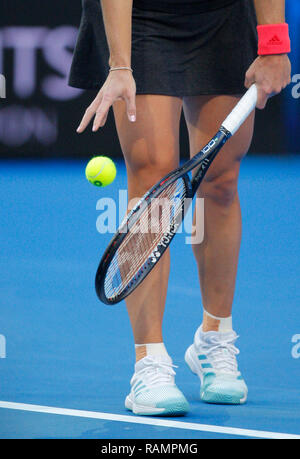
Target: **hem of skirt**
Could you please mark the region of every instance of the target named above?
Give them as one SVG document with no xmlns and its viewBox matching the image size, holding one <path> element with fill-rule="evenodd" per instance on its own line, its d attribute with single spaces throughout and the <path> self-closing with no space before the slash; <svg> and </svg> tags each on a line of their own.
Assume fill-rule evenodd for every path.
<svg viewBox="0 0 300 459">
<path fill-rule="evenodd" d="M 156 90 L 151 89 L 147 90 L 137 90 L 135 95 L 162 95 L 181 98 L 186 97 L 205 95 L 238 95 L 242 94 L 246 91 L 246 87 L 238 87 L 240 88 L 220 89 L 201 90 L 195 91 L 182 91 L 184 92 L 161 90 L 162 89 Z M 85 81 L 77 79 L 75 80 L 71 79 L 73 80 L 69 80 L 68 85 L 80 89 L 91 90 L 100 89 L 102 85 L 98 83 L 94 82 Z"/>
<path fill-rule="evenodd" d="M 237 3 L 243 0 L 228 0 L 228 3 L 224 2 L 224 4 L 222 5 L 210 7 L 209 9 L 204 8 L 200 5 L 196 7 L 194 6 L 189 6 L 187 10 L 187 6 L 181 7 L 178 5 L 175 7 L 169 6 L 171 7 L 154 6 L 146 4 L 146 6 L 138 5 L 133 5 L 133 10 L 139 10 L 144 12 L 155 13 L 159 13 L 173 15 L 186 15 L 186 16 L 198 14 L 205 14 L 214 12 L 219 10 L 223 10 L 226 8 L 232 7 L 233 4 Z"/>
<path fill-rule="evenodd" d="M 184 97 L 199 96 L 204 95 L 202 96 L 208 95 L 206 96 L 212 95 L 210 96 L 217 95 L 236 95 L 243 94 L 246 90 L 245 88 L 241 89 L 240 87 L 239 89 L 221 90 L 202 90 L 189 92 L 187 91 L 178 93 L 174 91 L 164 91 L 160 90 L 156 91 L 138 91 L 137 90 L 136 95 L 163 95 L 176 97 L 180 97 L 180 98 Z"/>
<path fill-rule="evenodd" d="M 94 89 L 100 89 L 102 85 L 99 83 L 94 82 L 86 80 L 76 79 L 69 79 L 68 82 L 68 86 L 73 87 L 79 89 L 87 89 L 85 90 Z"/>
</svg>

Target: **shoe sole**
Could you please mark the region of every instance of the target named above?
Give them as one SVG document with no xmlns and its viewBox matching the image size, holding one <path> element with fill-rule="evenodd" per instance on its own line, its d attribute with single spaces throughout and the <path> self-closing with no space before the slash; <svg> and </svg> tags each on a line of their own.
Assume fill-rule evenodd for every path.
<svg viewBox="0 0 300 459">
<path fill-rule="evenodd" d="M 130 395 L 128 395 L 125 400 L 125 407 L 129 410 L 138 415 L 151 416 L 184 416 L 189 410 L 186 400 L 179 401 L 181 400 L 171 400 L 168 402 L 166 402 L 164 407 L 154 407 L 141 405 L 134 402 L 130 397 Z"/>
<path fill-rule="evenodd" d="M 200 390 L 200 396 L 201 400 L 207 403 L 216 404 L 224 404 L 237 405 L 244 404 L 247 399 L 247 393 L 243 396 L 238 395 L 234 394 L 225 394 L 221 392 L 213 391 L 206 390 L 205 392 Z M 185 360 L 192 373 L 198 376 L 200 380 L 201 386 L 203 385 L 203 373 L 199 368 L 197 356 L 194 351 L 192 344 L 186 351 L 185 356 Z"/>
</svg>

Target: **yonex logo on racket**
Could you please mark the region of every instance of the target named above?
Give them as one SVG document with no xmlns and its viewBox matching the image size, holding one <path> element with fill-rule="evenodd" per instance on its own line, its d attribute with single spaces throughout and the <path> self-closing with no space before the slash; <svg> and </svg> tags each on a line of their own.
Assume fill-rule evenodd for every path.
<svg viewBox="0 0 300 459">
<path fill-rule="evenodd" d="M 161 255 L 160 252 L 156 251 L 154 252 L 150 255 L 150 258 L 152 263 L 156 263 L 157 260 L 160 256 Z"/>
<path fill-rule="evenodd" d="M 179 226 L 179 224 L 175 223 L 172 228 L 168 232 L 164 234 L 160 242 L 156 247 L 150 256 L 152 263 L 155 263 L 157 260 L 161 255 L 159 248 L 160 246 L 164 248 L 165 248 L 169 245 Z"/>
<path fill-rule="evenodd" d="M 205 170 L 209 163 L 210 163 L 209 159 L 204 159 L 201 165 L 201 169 L 204 170 Z"/>
</svg>

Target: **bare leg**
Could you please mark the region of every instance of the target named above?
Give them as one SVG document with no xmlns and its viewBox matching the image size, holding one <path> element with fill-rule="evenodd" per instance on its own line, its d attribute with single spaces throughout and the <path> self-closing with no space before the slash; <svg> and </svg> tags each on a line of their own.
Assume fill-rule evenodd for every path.
<svg viewBox="0 0 300 459">
<path fill-rule="evenodd" d="M 221 317 L 227 317 L 231 315 L 235 286 L 241 237 L 241 213 L 237 188 L 240 165 L 240 161 L 247 152 L 252 138 L 253 130 L 254 115 L 251 115 L 241 128 L 223 148 L 211 166 L 200 188 L 198 196 L 205 198 L 205 234 L 203 243 L 193 245 L 193 250 L 197 261 L 204 309 L 214 316 Z M 184 112 L 189 134 L 191 155 L 196 154 L 215 133 L 218 127 L 236 103 L 238 99 L 232 96 L 199 96 L 184 98 Z M 218 322 L 204 314 L 203 331 L 218 329 Z"/>
<path fill-rule="evenodd" d="M 118 101 L 113 105 L 117 130 L 127 169 L 128 185 L 128 194 L 129 200 L 140 197 L 163 176 L 178 166 L 179 158 L 179 125 L 182 106 L 181 99 L 172 97 L 155 95 L 138 95 L 136 99 L 137 107 L 137 120 L 135 124 L 129 123 L 123 101 Z M 127 298 L 126 303 L 133 331 L 135 343 L 138 344 L 162 342 L 162 323 L 168 283 L 170 261 L 169 252 L 167 251 L 158 265 L 152 271 L 138 288 Z M 140 348 L 137 359 L 143 357 L 144 348 Z"/>
</svg>

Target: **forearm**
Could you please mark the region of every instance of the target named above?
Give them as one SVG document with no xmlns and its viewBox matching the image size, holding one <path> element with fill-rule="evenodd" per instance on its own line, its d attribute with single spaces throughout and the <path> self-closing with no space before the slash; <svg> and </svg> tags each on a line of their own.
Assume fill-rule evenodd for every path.
<svg viewBox="0 0 300 459">
<path fill-rule="evenodd" d="M 254 83 L 256 84 L 258 91 L 257 107 L 261 109 L 265 107 L 267 100 L 274 95 L 279 93 L 291 82 L 291 65 L 287 53 L 290 52 L 290 41 L 288 31 L 288 26 L 285 22 L 285 0 L 253 0 L 255 6 L 258 24 L 257 30 L 258 32 L 258 56 L 254 61 L 246 72 L 245 85 L 248 89 Z"/>
<path fill-rule="evenodd" d="M 109 61 L 110 67 L 123 66 L 131 67 L 131 52 L 132 8 L 133 0 L 101 0 L 102 11 L 108 45 L 110 54 Z"/>
<path fill-rule="evenodd" d="M 255 7 L 257 19 L 259 25 L 266 24 L 277 24 L 285 22 L 285 0 L 254 0 Z"/>
</svg>

